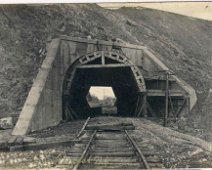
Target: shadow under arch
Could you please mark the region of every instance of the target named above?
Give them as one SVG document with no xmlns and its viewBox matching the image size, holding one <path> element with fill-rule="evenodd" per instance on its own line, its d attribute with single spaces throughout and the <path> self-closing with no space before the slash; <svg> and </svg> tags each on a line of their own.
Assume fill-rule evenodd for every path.
<svg viewBox="0 0 212 170">
<path fill-rule="evenodd" d="M 107 51 L 102 50 L 89 53 L 80 57 L 71 64 L 67 70 L 64 79 L 62 93 L 63 120 L 73 120 L 85 118 L 92 115 L 92 111 L 86 99 L 86 97 L 91 86 L 111 86 L 117 99 L 117 109 L 118 115 L 123 116 L 136 116 L 139 109 L 137 108 L 138 100 L 142 100 L 140 98 L 140 94 L 145 93 L 146 89 L 144 79 L 142 74 L 136 65 L 126 56 L 120 51 L 115 50 Z"/>
</svg>

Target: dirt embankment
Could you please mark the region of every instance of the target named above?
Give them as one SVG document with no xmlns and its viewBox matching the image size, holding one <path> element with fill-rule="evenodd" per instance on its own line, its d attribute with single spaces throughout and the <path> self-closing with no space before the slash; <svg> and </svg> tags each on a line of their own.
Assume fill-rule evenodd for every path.
<svg viewBox="0 0 212 170">
<path fill-rule="evenodd" d="M 211 132 L 212 124 L 210 123 L 212 110 L 211 106 L 212 96 L 210 91 L 212 82 L 212 60 L 211 56 L 212 48 L 211 49 L 212 41 L 212 22 L 192 18 L 174 14 L 148 9 L 139 9 L 121 8 L 118 12 L 133 20 L 135 24 L 132 32 L 130 33 L 147 46 L 154 50 L 158 57 L 180 77 L 190 84 L 196 91 L 198 99 L 196 106 L 188 117 L 187 123 L 194 129 L 198 130 L 199 128 L 204 129 L 209 132 L 205 136 L 200 134 L 204 139 L 211 140 L 212 136 Z M 188 131 L 193 131 L 190 127 Z"/>
<path fill-rule="evenodd" d="M 212 98 L 210 92 L 212 81 L 212 62 L 211 58 L 212 48 L 212 23 L 210 22 L 155 10 L 146 9 L 124 8 L 112 11 L 101 8 L 96 5 L 82 5 L 25 6 L 27 5 L 13 6 L 0 5 L 0 30 L 1 28 L 0 40 L 0 117 L 17 113 L 20 111 L 24 103 L 28 92 L 37 73 L 38 69 L 46 54 L 46 45 L 47 39 L 63 34 L 73 36 L 86 37 L 89 35 L 93 38 L 109 40 L 115 37 L 119 38 L 127 42 L 146 45 L 155 51 L 160 59 L 172 69 L 175 71 L 178 76 L 182 78 L 195 88 L 198 96 L 198 102 L 191 115 L 188 116 L 190 126 L 196 128 L 200 127 L 206 130 L 211 129 L 211 107 L 210 102 Z M 208 139 L 210 141 L 210 135 L 206 135 Z"/>
</svg>

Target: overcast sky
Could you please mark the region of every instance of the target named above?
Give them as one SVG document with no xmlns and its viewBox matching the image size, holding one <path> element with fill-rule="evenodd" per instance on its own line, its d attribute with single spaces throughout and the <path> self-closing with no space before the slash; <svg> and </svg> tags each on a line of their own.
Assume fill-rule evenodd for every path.
<svg viewBox="0 0 212 170">
<path fill-rule="evenodd" d="M 109 97 L 113 97 L 115 98 L 113 91 L 111 87 L 102 87 L 92 86 L 89 91 L 91 95 L 95 95 L 97 97 L 102 100 L 104 97 L 105 96 Z"/>
<path fill-rule="evenodd" d="M 179 14 L 193 17 L 202 19 L 211 20 L 212 22 L 212 2 L 168 2 L 164 2 L 162 3 L 106 3 L 98 4 L 101 6 L 107 8 L 118 8 L 124 6 L 132 7 L 136 7 L 141 6 L 139 7 L 144 7 L 166 11 L 175 13 Z"/>
</svg>

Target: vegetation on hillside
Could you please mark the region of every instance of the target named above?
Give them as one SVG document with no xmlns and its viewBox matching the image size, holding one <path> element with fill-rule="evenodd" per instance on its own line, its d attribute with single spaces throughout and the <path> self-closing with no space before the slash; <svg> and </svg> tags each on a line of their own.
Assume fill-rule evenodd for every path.
<svg viewBox="0 0 212 170">
<path fill-rule="evenodd" d="M 40 66 L 46 54 L 46 44 L 48 39 L 56 37 L 59 35 L 67 35 L 79 37 L 85 37 L 90 36 L 94 39 L 110 40 L 114 38 L 118 38 L 131 43 L 144 45 L 152 49 L 156 55 L 180 77 L 186 81 L 195 88 L 198 98 L 198 103 L 194 109 L 188 117 L 188 123 L 191 129 L 201 128 L 206 131 L 212 128 L 211 121 L 211 114 L 212 110 L 211 105 L 212 97 L 211 93 L 212 75 L 212 22 L 201 20 L 169 13 L 155 10 L 139 8 L 123 8 L 116 10 L 110 10 L 104 9 L 94 4 L 87 5 L 83 4 L 79 4 L 71 5 L 67 4 L 65 5 L 46 5 L 40 6 L 18 5 L 14 6 L 8 5 L 1 5 L 0 8 L 0 72 L 0 117 L 19 113 L 25 101 L 27 95 Z M 201 137 L 211 140 L 212 136 L 210 130 L 207 134 Z"/>
</svg>

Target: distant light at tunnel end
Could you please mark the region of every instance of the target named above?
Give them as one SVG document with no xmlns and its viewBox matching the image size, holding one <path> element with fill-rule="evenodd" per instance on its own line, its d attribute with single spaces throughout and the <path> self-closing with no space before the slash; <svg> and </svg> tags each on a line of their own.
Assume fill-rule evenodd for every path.
<svg viewBox="0 0 212 170">
<path fill-rule="evenodd" d="M 90 94 L 95 96 L 99 99 L 101 100 L 105 98 L 103 97 L 111 97 L 115 98 L 114 91 L 113 93 L 112 87 L 104 86 L 91 86 L 90 91 L 89 89 Z"/>
</svg>

